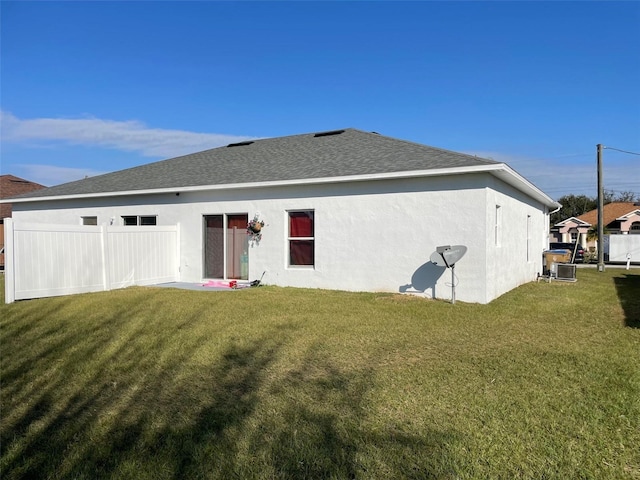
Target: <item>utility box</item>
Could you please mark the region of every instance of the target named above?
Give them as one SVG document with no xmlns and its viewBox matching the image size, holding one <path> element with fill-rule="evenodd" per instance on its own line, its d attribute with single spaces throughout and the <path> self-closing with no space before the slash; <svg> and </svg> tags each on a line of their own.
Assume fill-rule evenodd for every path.
<svg viewBox="0 0 640 480">
<path fill-rule="evenodd" d="M 571 252 L 567 250 L 562 249 L 558 250 L 548 250 L 543 253 L 543 274 L 549 274 L 551 267 L 552 263 L 561 264 L 568 264 L 571 260 Z"/>
<path fill-rule="evenodd" d="M 572 264 L 558 264 L 556 267 L 556 278 L 562 280 L 576 280 L 576 265 Z"/>
</svg>

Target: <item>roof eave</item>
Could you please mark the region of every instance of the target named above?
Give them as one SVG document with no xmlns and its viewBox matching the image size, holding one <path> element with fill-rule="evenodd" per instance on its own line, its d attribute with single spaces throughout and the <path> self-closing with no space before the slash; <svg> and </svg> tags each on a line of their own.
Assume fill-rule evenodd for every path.
<svg viewBox="0 0 640 480">
<path fill-rule="evenodd" d="M 206 191 L 269 188 L 285 186 L 342 183 L 393 179 L 414 178 L 475 173 L 488 173 L 495 176 L 551 208 L 556 208 L 560 205 L 504 163 L 498 163 L 487 165 L 406 171 L 386 173 L 301 179 L 214 185 L 206 185 L 187 187 L 170 187 L 166 188 L 93 193 L 5 199 L 0 201 L 0 203 L 31 203 L 35 202 L 97 198 L 150 195 Z"/>
<path fill-rule="evenodd" d="M 506 164 L 502 163 L 494 165 L 488 166 L 486 170 L 494 170 L 493 174 L 510 185 L 540 202 L 551 209 L 560 209 L 562 205 L 554 200 L 537 187 L 522 176 Z"/>
<path fill-rule="evenodd" d="M 573 221 L 579 226 L 583 226 L 588 227 L 586 226 L 591 226 L 591 224 L 585 221 L 580 219 L 577 217 L 570 217 L 568 218 L 555 224 L 554 226 L 565 226 L 568 222 Z"/>
<path fill-rule="evenodd" d="M 640 215 L 640 209 L 635 209 L 615 219 L 615 220 L 620 221 L 625 221 L 629 218 L 634 215 Z"/>
</svg>

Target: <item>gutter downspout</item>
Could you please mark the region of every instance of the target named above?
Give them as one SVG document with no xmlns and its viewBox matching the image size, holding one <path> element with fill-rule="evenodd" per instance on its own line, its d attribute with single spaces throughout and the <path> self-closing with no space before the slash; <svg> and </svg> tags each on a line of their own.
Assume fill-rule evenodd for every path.
<svg viewBox="0 0 640 480">
<path fill-rule="evenodd" d="M 549 225 L 547 233 L 547 247 L 548 249 L 549 245 L 550 228 L 550 216 L 555 213 L 559 211 L 562 207 L 562 205 L 558 203 L 556 204 L 559 205 L 556 209 L 550 212 L 549 213 Z"/>
</svg>

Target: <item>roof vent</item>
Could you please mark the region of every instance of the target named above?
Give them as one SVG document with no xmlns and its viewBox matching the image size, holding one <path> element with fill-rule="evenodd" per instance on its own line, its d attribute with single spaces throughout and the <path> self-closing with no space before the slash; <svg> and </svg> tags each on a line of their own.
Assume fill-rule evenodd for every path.
<svg viewBox="0 0 640 480">
<path fill-rule="evenodd" d="M 233 147 L 250 145 L 251 144 L 255 142 L 253 141 L 242 141 L 244 142 L 232 143 L 227 145 L 227 147 Z"/>
<path fill-rule="evenodd" d="M 332 131 L 322 132 L 314 134 L 314 137 L 319 137 L 336 135 L 344 133 L 345 130 L 336 130 Z"/>
</svg>

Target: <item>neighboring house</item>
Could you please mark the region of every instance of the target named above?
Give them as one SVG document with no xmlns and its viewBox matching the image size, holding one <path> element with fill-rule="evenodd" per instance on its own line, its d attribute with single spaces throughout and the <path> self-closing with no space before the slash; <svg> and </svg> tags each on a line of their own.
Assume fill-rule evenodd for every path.
<svg viewBox="0 0 640 480">
<path fill-rule="evenodd" d="M 613 202 L 603 206 L 603 223 L 606 233 L 614 235 L 619 234 L 640 234 L 640 204 L 631 202 Z M 552 233 L 558 241 L 578 243 L 585 249 L 591 248 L 595 249 L 597 245 L 597 239 L 589 237 L 588 233 L 591 228 L 597 228 L 598 220 L 598 210 L 594 209 L 577 217 L 571 217 L 560 222 L 555 225 Z"/>
<path fill-rule="evenodd" d="M 14 199 L 14 221 L 82 225 L 179 225 L 179 277 L 183 282 L 200 282 L 210 279 L 258 279 L 264 274 L 264 283 L 272 285 L 362 291 L 410 292 L 438 298 L 451 298 L 451 274 L 428 260 L 438 245 L 465 245 L 469 250 L 456 266 L 456 299 L 484 304 L 521 284 L 534 280 L 542 270 L 542 254 L 549 242 L 549 213 L 561 206 L 505 164 L 354 129 L 348 129 L 242 142 L 49 188 Z M 247 223 L 255 218 L 264 222 L 260 237 L 246 235 Z"/>
<path fill-rule="evenodd" d="M 0 199 L 10 198 L 22 194 L 41 189 L 46 188 L 45 186 L 11 175 L 7 174 L 5 175 L 0 175 Z M 4 269 L 4 219 L 12 217 L 12 203 L 2 203 L 0 206 L 0 269 Z"/>
</svg>

